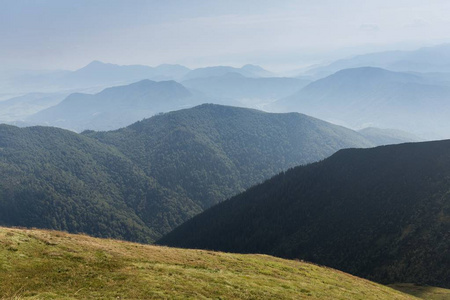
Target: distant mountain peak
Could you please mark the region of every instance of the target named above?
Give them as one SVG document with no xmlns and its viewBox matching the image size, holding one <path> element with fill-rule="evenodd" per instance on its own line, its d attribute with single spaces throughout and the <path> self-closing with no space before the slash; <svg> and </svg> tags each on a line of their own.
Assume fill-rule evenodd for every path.
<svg viewBox="0 0 450 300">
<path fill-rule="evenodd" d="M 266 71 L 265 69 L 258 65 L 248 64 L 247 64 L 243 66 L 242 67 L 241 69 L 251 70 Z"/>
<path fill-rule="evenodd" d="M 112 66 L 117 66 L 117 65 L 109 63 L 107 63 L 97 60 L 95 60 L 91 62 L 84 67 L 80 69 L 82 69 L 95 67 Z"/>
<path fill-rule="evenodd" d="M 87 66 L 102 65 L 108 64 L 106 63 L 105 63 L 99 60 L 94 60 L 87 65 Z"/>
</svg>

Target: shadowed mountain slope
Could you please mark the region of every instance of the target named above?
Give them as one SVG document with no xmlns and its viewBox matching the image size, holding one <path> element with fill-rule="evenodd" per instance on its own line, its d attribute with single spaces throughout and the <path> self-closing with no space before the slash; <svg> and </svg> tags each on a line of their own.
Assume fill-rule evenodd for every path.
<svg viewBox="0 0 450 300">
<path fill-rule="evenodd" d="M 246 191 L 210 209 L 182 225 L 160 240 L 160 244 L 181 247 L 198 248 L 247 253 L 265 253 L 282 257 L 303 259 L 322 264 L 383 283 L 410 282 L 450 287 L 450 262 L 448 252 L 450 245 L 450 140 L 436 142 L 414 143 L 379 147 L 370 149 L 351 149 L 339 151 L 329 158 L 317 163 L 292 169 Z"/>
</svg>

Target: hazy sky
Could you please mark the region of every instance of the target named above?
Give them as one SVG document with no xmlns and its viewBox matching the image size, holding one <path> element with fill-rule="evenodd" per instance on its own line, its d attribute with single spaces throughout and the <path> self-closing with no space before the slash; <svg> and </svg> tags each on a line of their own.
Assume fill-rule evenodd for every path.
<svg viewBox="0 0 450 300">
<path fill-rule="evenodd" d="M 356 53 L 390 49 L 410 49 L 424 45 L 431 45 L 450 41 L 450 0 L 311 0 L 307 1 L 261 0 L 233 0 L 219 1 L 209 0 L 157 1 L 147 0 L 0 0 L 0 68 L 14 68 L 75 69 L 95 60 L 121 64 L 136 64 L 157 65 L 163 63 L 178 63 L 193 67 L 222 64 L 239 65 L 247 63 L 259 64 L 272 69 L 294 68 L 326 59 L 332 59 Z"/>
</svg>

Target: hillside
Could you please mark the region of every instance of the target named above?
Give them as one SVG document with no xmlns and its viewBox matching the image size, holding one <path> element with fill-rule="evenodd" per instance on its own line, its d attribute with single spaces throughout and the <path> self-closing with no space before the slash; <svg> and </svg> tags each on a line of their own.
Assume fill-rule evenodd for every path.
<svg viewBox="0 0 450 300">
<path fill-rule="evenodd" d="M 448 253 L 450 240 L 450 140 L 445 141 L 403 144 L 366 149 L 354 149 L 342 150 L 321 162 L 289 170 L 210 209 L 182 225 L 159 241 L 160 244 L 175 246 L 247 253 L 264 253 L 282 257 L 302 259 L 329 266 L 359 276 L 384 283 L 411 282 L 450 287 L 450 263 Z"/>
<path fill-rule="evenodd" d="M 423 138 L 432 139 L 440 139 L 449 137 L 450 124 L 447 117 L 450 112 L 450 87 L 432 84 L 421 76 L 407 73 L 393 72 L 378 68 L 364 67 L 365 68 L 346 69 L 310 84 L 291 96 L 281 99 L 273 104 L 273 108 L 278 111 L 296 111 L 351 128 L 360 129 L 367 127 L 392 128 L 410 132 Z"/>
<path fill-rule="evenodd" d="M 68 131 L 55 128 L 35 127 L 20 129 L 12 126 L 0 125 L 0 225 L 50 228 L 75 232 L 82 232 L 103 237 L 113 237 L 144 242 L 150 242 L 201 210 L 188 199 L 165 189 L 143 173 L 138 167 L 116 149 L 109 147 L 94 140 Z"/>
<path fill-rule="evenodd" d="M 162 185 L 185 195 L 203 208 L 207 208 L 247 188 L 291 167 L 316 161 L 325 158 L 339 149 L 353 147 L 368 147 L 374 145 L 356 132 L 297 113 L 285 114 L 274 114 L 243 108 L 206 104 L 189 109 L 158 115 L 116 131 L 85 134 L 102 142 L 116 147 L 144 170 L 146 174 L 154 178 Z"/>
<path fill-rule="evenodd" d="M 0 298 L 17 299 L 27 298 L 52 299 L 119 299 L 182 298 L 260 299 L 290 299 L 302 297 L 315 299 L 418 299 L 384 286 L 331 269 L 303 262 L 285 260 L 263 255 L 244 255 L 195 250 L 187 250 L 150 246 L 119 241 L 97 239 L 82 235 L 73 235 L 62 232 L 37 230 L 0 228 Z"/>
<path fill-rule="evenodd" d="M 272 114 L 254 110 L 214 105 L 203 105 L 194 108 L 158 115 L 117 131 L 103 132 L 88 131 L 80 134 L 56 128 L 42 127 L 21 128 L 0 125 L 0 225 L 15 226 L 29 226 L 87 233 L 102 237 L 113 237 L 142 242 L 153 241 L 203 210 L 254 185 L 288 168 L 322 159 L 342 148 L 372 146 L 373 144 L 356 132 L 299 114 Z"/>
<path fill-rule="evenodd" d="M 158 113 L 177 109 L 198 104 L 200 100 L 195 98 L 191 92 L 181 85 L 173 81 L 156 82 L 148 80 L 144 80 L 139 82 L 124 86 L 108 88 L 94 95 L 77 93 L 72 94 L 57 105 L 37 113 L 27 118 L 26 122 L 42 125 L 49 125 L 76 131 L 82 131 L 87 129 L 94 130 L 108 130 L 117 129 L 131 124 L 139 120 L 150 117 Z"/>
</svg>

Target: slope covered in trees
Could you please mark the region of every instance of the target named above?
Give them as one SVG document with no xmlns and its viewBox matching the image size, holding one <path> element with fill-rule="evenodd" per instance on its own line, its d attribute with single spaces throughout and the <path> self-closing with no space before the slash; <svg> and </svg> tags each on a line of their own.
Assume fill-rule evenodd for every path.
<svg viewBox="0 0 450 300">
<path fill-rule="evenodd" d="M 296 113 L 288 114 L 271 114 L 249 109 L 207 104 L 193 108 L 159 115 L 116 131 L 92 133 L 85 134 L 102 142 L 115 146 L 137 164 L 142 167 L 146 174 L 156 179 L 161 185 L 184 194 L 204 209 L 274 175 L 291 167 L 323 159 L 339 149 L 353 147 L 367 147 L 373 144 L 356 132 Z"/>
<path fill-rule="evenodd" d="M 355 149 L 341 150 L 326 160 L 306 166 L 296 167 L 246 191 L 208 210 L 184 224 L 160 240 L 160 244 L 181 247 L 198 248 L 247 253 L 265 253 L 283 257 L 303 259 L 322 264 L 383 283 L 407 282 L 424 283 L 450 287 L 450 262 L 448 252 L 450 246 L 450 140 L 436 142 L 414 143 L 379 147 L 371 149 Z"/>
<path fill-rule="evenodd" d="M 150 241 L 168 232 L 188 219 L 215 204 L 290 167 L 323 159 L 341 148 L 372 146 L 370 142 L 356 132 L 299 114 L 271 114 L 253 110 L 213 105 L 203 105 L 198 107 L 159 115 L 116 131 L 75 133 L 61 129 L 42 127 L 20 128 L 4 125 L 0 126 L 0 225 L 32 226 L 87 233 L 104 237 L 114 237 L 138 241 Z"/>
<path fill-rule="evenodd" d="M 125 156 L 115 149 L 83 136 L 64 130 L 54 128 L 36 127 L 21 129 L 12 126 L 0 125 L 0 221 L 1 225 L 49 228 L 74 232 L 83 232 L 104 237 L 113 237 L 145 242 L 149 242 L 201 210 L 187 199 L 163 188 L 145 174 Z"/>
</svg>

